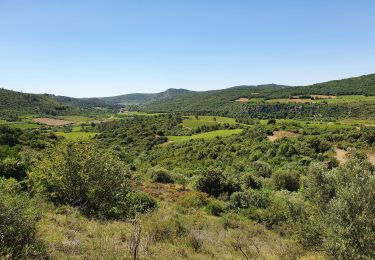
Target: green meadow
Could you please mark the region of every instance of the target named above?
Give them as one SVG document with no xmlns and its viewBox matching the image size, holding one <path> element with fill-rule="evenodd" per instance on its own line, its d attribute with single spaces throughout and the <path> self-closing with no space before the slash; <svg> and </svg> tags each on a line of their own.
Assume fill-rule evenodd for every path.
<svg viewBox="0 0 375 260">
<path fill-rule="evenodd" d="M 171 141 L 178 143 L 187 141 L 195 139 L 204 139 L 208 140 L 213 139 L 217 137 L 223 137 L 239 134 L 244 130 L 242 129 L 231 129 L 227 130 L 217 130 L 209 132 L 203 133 L 198 134 L 189 136 L 168 136 L 168 139 Z"/>
<path fill-rule="evenodd" d="M 88 132 L 67 132 L 69 133 L 61 132 L 56 132 L 54 133 L 58 136 L 61 136 L 68 140 L 74 141 L 76 140 L 80 140 L 89 139 L 95 136 L 98 133 Z"/>
<path fill-rule="evenodd" d="M 184 119 L 182 125 L 187 128 L 194 129 L 196 129 L 203 126 L 211 126 L 221 124 L 227 124 L 232 125 L 236 124 L 236 120 L 234 118 L 224 117 L 216 116 L 218 117 L 212 116 L 198 116 L 198 119 L 194 116 L 190 116 L 186 119 Z"/>
</svg>

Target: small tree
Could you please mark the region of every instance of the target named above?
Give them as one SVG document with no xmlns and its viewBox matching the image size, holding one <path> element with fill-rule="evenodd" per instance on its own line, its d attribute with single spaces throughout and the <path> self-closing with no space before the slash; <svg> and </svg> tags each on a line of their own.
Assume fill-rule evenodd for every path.
<svg viewBox="0 0 375 260">
<path fill-rule="evenodd" d="M 47 151 L 45 156 L 37 165 L 30 175 L 30 180 L 34 188 L 38 191 L 44 194 L 55 203 L 67 204 L 78 207 L 85 215 L 101 218 L 126 218 L 133 215 L 137 208 L 138 204 L 146 205 L 151 209 L 155 207 L 155 201 L 151 199 L 144 203 L 142 202 L 145 195 L 139 197 L 132 190 L 128 171 L 126 169 L 125 165 L 109 152 L 100 150 L 91 143 L 68 143 L 59 146 L 52 150 Z M 142 212 L 146 211 L 142 205 Z"/>
</svg>

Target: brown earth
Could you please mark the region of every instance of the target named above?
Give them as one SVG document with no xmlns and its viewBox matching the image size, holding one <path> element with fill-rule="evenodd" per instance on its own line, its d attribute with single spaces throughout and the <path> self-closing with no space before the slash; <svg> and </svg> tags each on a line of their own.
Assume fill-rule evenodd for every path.
<svg viewBox="0 0 375 260">
<path fill-rule="evenodd" d="M 288 100 L 290 101 L 288 102 L 295 103 L 309 103 L 314 102 L 310 99 L 304 99 L 296 98 L 292 98 Z"/>
<path fill-rule="evenodd" d="M 300 135 L 292 132 L 284 131 L 274 131 L 272 136 L 267 136 L 268 139 L 273 142 L 274 141 L 275 141 L 281 138 L 286 137 L 290 138 L 291 137 L 296 137 Z"/>
<path fill-rule="evenodd" d="M 173 202 L 177 201 L 191 192 L 187 190 L 184 186 L 176 184 L 172 184 L 152 183 L 142 183 L 140 189 L 144 192 L 150 194 L 150 195 L 163 201 Z"/>
<path fill-rule="evenodd" d="M 34 122 L 35 122 L 52 126 L 59 126 L 66 125 L 74 123 L 73 121 L 62 120 L 49 118 L 35 118 L 31 120 Z"/>
<path fill-rule="evenodd" d="M 322 99 L 336 99 L 337 97 L 338 96 L 328 95 L 310 95 L 311 98 Z"/>
<path fill-rule="evenodd" d="M 347 156 L 348 152 L 342 149 L 340 149 L 336 147 L 334 148 L 335 154 L 335 156 L 334 156 L 340 163 L 341 164 L 342 164 L 346 163 L 347 160 Z"/>
<path fill-rule="evenodd" d="M 366 153 L 370 162 L 375 166 L 375 151 L 367 151 Z"/>
<path fill-rule="evenodd" d="M 249 98 L 237 98 L 239 99 L 235 100 L 236 102 L 245 103 L 249 102 Z"/>
</svg>

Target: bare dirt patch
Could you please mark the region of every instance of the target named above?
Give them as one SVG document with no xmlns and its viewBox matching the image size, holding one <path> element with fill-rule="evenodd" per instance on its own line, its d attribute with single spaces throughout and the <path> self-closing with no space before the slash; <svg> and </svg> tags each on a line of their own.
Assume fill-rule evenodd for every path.
<svg viewBox="0 0 375 260">
<path fill-rule="evenodd" d="M 274 141 L 275 141 L 281 138 L 288 137 L 286 138 L 296 137 L 300 135 L 292 132 L 286 131 L 274 131 L 272 136 L 267 136 L 268 139 L 273 142 Z"/>
<path fill-rule="evenodd" d="M 34 122 L 35 122 L 52 126 L 59 126 L 66 125 L 74 123 L 73 121 L 62 120 L 49 118 L 35 118 L 31 120 Z"/>
<path fill-rule="evenodd" d="M 305 99 L 295 98 L 291 98 L 290 100 L 289 98 L 289 102 L 294 103 L 311 103 L 314 102 L 310 99 Z"/>
<path fill-rule="evenodd" d="M 341 163 L 339 164 L 343 164 L 346 163 L 348 159 L 347 156 L 348 152 L 342 149 L 340 149 L 336 147 L 334 148 L 335 154 L 335 156 L 334 157 Z"/>
<path fill-rule="evenodd" d="M 140 188 L 142 191 L 147 193 L 154 197 L 159 199 L 163 201 L 174 202 L 178 200 L 182 197 L 186 196 L 189 192 L 184 186 L 176 184 L 172 184 L 152 183 L 142 183 L 142 185 Z"/>
<path fill-rule="evenodd" d="M 236 102 L 245 103 L 249 102 L 249 98 L 237 98 L 239 99 L 235 100 Z"/>
<path fill-rule="evenodd" d="M 372 163 L 375 167 L 375 151 L 367 151 L 366 153 L 371 164 Z"/>
<path fill-rule="evenodd" d="M 338 96 L 328 95 L 310 95 L 311 98 L 318 99 L 336 99 L 337 97 Z"/>
</svg>

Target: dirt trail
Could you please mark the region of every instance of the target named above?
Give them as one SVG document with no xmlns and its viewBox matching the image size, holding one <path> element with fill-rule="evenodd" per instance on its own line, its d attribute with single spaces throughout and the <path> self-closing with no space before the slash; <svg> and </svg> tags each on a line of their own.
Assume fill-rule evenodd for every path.
<svg viewBox="0 0 375 260">
<path fill-rule="evenodd" d="M 375 166 L 375 151 L 367 151 L 366 153 L 370 162 Z"/>
<path fill-rule="evenodd" d="M 348 161 L 347 156 L 348 152 L 342 149 L 340 149 L 336 147 L 334 149 L 335 153 L 336 153 L 334 157 L 340 162 L 340 164 L 346 163 L 347 159 Z"/>
</svg>

